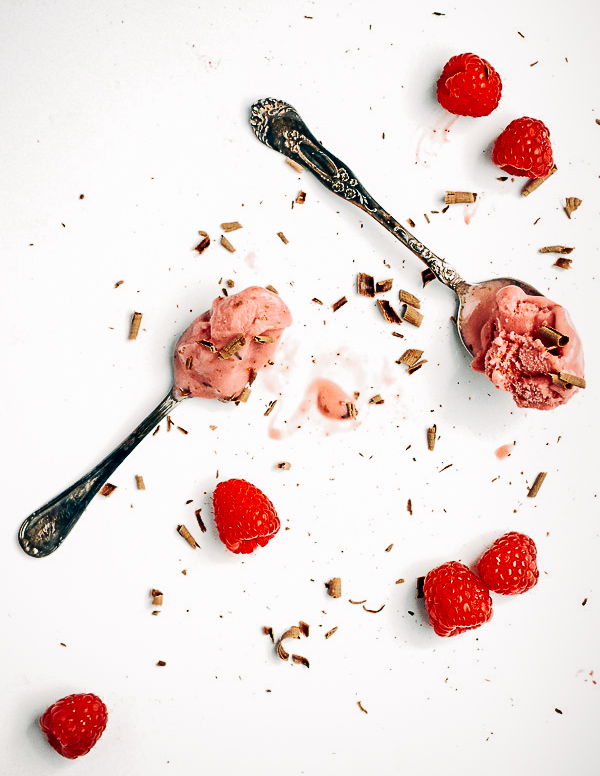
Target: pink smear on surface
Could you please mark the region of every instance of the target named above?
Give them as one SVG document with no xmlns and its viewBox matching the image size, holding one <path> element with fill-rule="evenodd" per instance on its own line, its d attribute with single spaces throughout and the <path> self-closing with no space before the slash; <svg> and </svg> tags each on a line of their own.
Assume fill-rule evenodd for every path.
<svg viewBox="0 0 600 776">
<path fill-rule="evenodd" d="M 506 458 L 510 456 L 515 445 L 513 441 L 512 443 L 506 444 L 501 446 L 496 449 L 495 454 L 498 459 L 502 459 Z"/>
<path fill-rule="evenodd" d="M 439 150 L 450 138 L 450 130 L 459 116 L 444 114 L 435 124 L 433 127 L 428 127 L 424 129 L 417 143 L 416 154 L 416 163 L 427 163 L 426 156 L 436 156 Z"/>
<path fill-rule="evenodd" d="M 464 208 L 463 215 L 464 221 L 466 225 L 469 225 L 477 210 L 479 206 L 480 199 L 479 195 L 476 200 L 472 203 L 466 204 Z"/>
<path fill-rule="evenodd" d="M 346 393 L 339 385 L 330 380 L 322 378 L 316 378 L 309 385 L 304 396 L 296 410 L 285 423 L 286 428 L 276 428 L 274 419 L 269 425 L 268 436 L 272 439 L 280 439 L 292 433 L 302 427 L 303 423 L 309 420 L 311 408 L 315 406 L 321 416 L 329 421 L 326 431 L 327 434 L 350 427 L 355 427 L 357 423 L 356 419 L 351 419 L 348 413 L 347 402 L 352 402 L 353 398 Z M 350 423 L 342 423 L 338 421 L 350 421 Z"/>
<path fill-rule="evenodd" d="M 584 681 L 586 682 L 591 681 L 592 684 L 597 685 L 597 681 L 594 678 L 594 670 L 591 670 L 587 671 L 586 669 L 580 669 L 577 673 L 578 676 L 583 675 L 581 674 L 585 675 Z"/>
</svg>

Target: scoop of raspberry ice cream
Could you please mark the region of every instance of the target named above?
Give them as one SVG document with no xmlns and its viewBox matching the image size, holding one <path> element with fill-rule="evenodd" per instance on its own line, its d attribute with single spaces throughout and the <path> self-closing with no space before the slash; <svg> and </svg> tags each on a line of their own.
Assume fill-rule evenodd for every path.
<svg viewBox="0 0 600 776">
<path fill-rule="evenodd" d="M 220 297 L 214 300 L 211 309 L 195 319 L 176 344 L 174 360 L 175 386 L 175 398 L 190 396 L 230 401 L 236 399 L 247 385 L 252 383 L 258 371 L 271 361 L 284 329 L 292 323 L 292 316 L 285 302 L 276 294 L 262 287 L 254 286 L 228 297 Z"/>
</svg>

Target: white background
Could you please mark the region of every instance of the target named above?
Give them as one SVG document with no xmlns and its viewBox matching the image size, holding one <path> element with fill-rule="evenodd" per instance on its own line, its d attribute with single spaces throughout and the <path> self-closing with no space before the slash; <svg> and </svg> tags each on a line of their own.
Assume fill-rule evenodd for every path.
<svg viewBox="0 0 600 776">
<path fill-rule="evenodd" d="M 406 2 L 138 0 L 6 2 L 0 13 L 0 70 L 2 77 L 0 212 L 3 359 L 2 442 L 0 753 L 3 774 L 270 774 L 598 773 L 599 661 L 597 267 L 600 107 L 594 78 L 600 67 L 593 2 L 415 3 Z M 569 309 L 586 347 L 588 388 L 553 412 L 524 411 L 471 370 L 452 329 L 453 293 L 435 282 L 421 288 L 421 263 L 375 223 L 257 141 L 248 124 L 249 106 L 266 95 L 291 102 L 328 149 L 347 163 L 382 204 L 471 281 L 509 274 L 526 280 Z M 275 367 L 256 381 L 249 404 L 236 407 L 194 399 L 176 408 L 173 427 L 147 439 L 110 479 L 118 488 L 109 498 L 97 497 L 59 551 L 44 560 L 26 557 L 15 540 L 20 521 L 107 455 L 169 390 L 171 349 L 179 333 L 218 296 L 225 280 L 276 287 L 295 316 Z M 526 531 L 539 545 L 540 582 L 525 596 L 494 601 L 494 620 L 478 630 L 448 640 L 436 637 L 415 594 L 415 579 L 446 559 L 473 564 L 487 545 L 506 530 Z M 216 536 L 209 502 L 215 482 L 230 477 L 248 478 L 270 495 L 283 527 L 268 547 L 247 558 L 228 554 Z M 528 198 L 490 162 L 491 143 L 508 122 L 524 114 L 542 119 L 550 128 L 558 173 Z M 434 84 L 448 57 L 470 50 L 488 59 L 503 77 L 503 101 L 489 118 L 454 120 L 436 103 Z M 37 725 L 38 716 L 56 699 L 80 690 L 96 692 L 110 709 L 107 731 L 89 755 L 73 763 L 49 748 Z M 422 297 L 422 328 L 403 325 L 397 340 L 372 303 L 354 291 L 359 270 L 394 280 L 391 303 L 401 287 Z M 293 415 L 313 377 L 331 378 L 349 392 L 360 391 L 358 424 L 328 427 L 313 410 L 298 422 Z M 310 668 L 279 660 L 263 626 L 279 634 L 303 619 L 311 633 L 290 647 L 310 660 Z M 572 269 L 559 271 L 539 248 L 556 243 L 575 247 Z M 406 347 L 422 348 L 429 363 L 411 377 L 395 362 Z M 478 191 L 477 208 L 456 205 L 441 215 L 445 190 Z M 220 222 L 234 220 L 244 228 L 229 235 L 235 254 L 220 247 Z M 175 531 L 185 523 L 202 545 L 194 552 Z M 139 338 L 127 340 L 132 311 L 144 313 Z M 537 472 L 549 472 L 537 499 L 526 498 Z M 324 582 L 341 576 L 343 597 L 329 599 Z M 161 614 L 152 617 L 151 587 L 165 593 Z M 568 195 L 584 200 L 570 221 L 562 208 Z M 426 428 L 435 422 L 439 436 L 434 452 L 427 451 Z M 194 250 L 203 229 L 213 242 L 201 257 Z M 193 514 L 200 507 L 209 531 L 201 535 Z M 494 451 L 514 441 L 511 457 L 499 460 Z M 345 294 L 350 302 L 334 314 L 330 305 Z M 286 431 L 279 442 L 268 437 L 270 425 Z M 276 411 L 264 418 L 266 404 L 277 397 Z M 135 474 L 143 475 L 146 491 L 136 490 Z M 307 203 L 291 206 L 301 188 Z M 367 403 L 378 392 L 384 405 Z"/>
</svg>

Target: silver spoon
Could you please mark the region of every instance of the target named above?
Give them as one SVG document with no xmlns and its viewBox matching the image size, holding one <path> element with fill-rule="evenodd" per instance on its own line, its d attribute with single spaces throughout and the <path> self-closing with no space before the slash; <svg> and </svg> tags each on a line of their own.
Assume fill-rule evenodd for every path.
<svg viewBox="0 0 600 776">
<path fill-rule="evenodd" d="M 458 297 L 457 332 L 464 346 L 471 355 L 477 340 L 465 332 L 465 313 L 476 316 L 477 306 L 484 310 L 500 288 L 510 285 L 518 286 L 529 295 L 542 296 L 540 292 L 525 282 L 510 277 L 498 278 L 473 284 L 467 283 L 449 263 L 435 254 L 400 224 L 373 199 L 346 164 L 328 152 L 309 130 L 295 109 L 287 103 L 273 98 L 265 98 L 252 104 L 250 122 L 254 132 L 260 141 L 310 170 L 326 188 L 369 214 L 425 263 L 438 280 L 453 290 Z"/>
<path fill-rule="evenodd" d="M 57 549 L 72 529 L 91 501 L 110 476 L 132 451 L 185 396 L 175 399 L 173 387 L 168 394 L 148 416 L 129 434 L 125 440 L 88 473 L 45 505 L 26 518 L 19 529 L 18 540 L 23 550 L 32 557 L 39 558 L 47 556 Z"/>
</svg>

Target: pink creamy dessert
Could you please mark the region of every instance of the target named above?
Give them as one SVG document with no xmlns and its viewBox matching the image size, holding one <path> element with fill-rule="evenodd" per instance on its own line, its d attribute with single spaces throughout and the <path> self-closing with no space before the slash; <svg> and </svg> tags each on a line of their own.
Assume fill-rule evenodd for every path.
<svg viewBox="0 0 600 776">
<path fill-rule="evenodd" d="M 278 295 L 264 288 L 255 286 L 246 289 L 234 295 L 215 299 L 210 310 L 196 318 L 177 342 L 174 358 L 175 386 L 174 394 L 176 398 L 191 396 L 229 401 L 234 400 L 253 382 L 258 371 L 271 361 L 283 331 L 292 321 L 292 316 L 287 306 Z"/>
<path fill-rule="evenodd" d="M 472 369 L 485 374 L 498 389 L 511 392 L 518 407 L 548 410 L 565 403 L 577 392 L 577 388 L 565 378 L 560 380 L 559 375 L 584 380 L 584 361 L 581 343 L 567 312 L 559 305 L 544 297 L 527 295 L 518 286 L 507 286 L 496 291 L 491 284 L 487 294 L 485 287 L 476 299 L 469 299 L 461 315 L 463 336 L 473 355 Z M 544 326 L 559 332 L 563 337 L 559 344 L 552 340 Z"/>
</svg>

